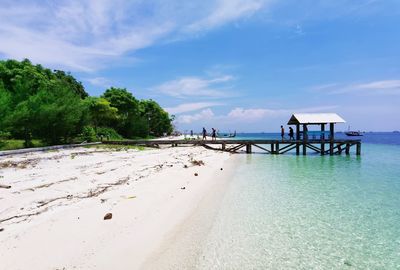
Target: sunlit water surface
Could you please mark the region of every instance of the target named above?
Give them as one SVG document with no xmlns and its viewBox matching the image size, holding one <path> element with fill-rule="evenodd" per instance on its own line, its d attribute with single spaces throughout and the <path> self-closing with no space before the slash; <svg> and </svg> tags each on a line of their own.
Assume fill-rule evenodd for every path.
<svg viewBox="0 0 400 270">
<path fill-rule="evenodd" d="M 386 144 L 364 143 L 362 156 L 332 156 L 258 155 L 244 155 L 240 157 L 241 161 L 224 197 L 219 212 L 207 237 L 196 265 L 198 269 L 400 269 L 400 146 L 395 143 Z"/>
</svg>

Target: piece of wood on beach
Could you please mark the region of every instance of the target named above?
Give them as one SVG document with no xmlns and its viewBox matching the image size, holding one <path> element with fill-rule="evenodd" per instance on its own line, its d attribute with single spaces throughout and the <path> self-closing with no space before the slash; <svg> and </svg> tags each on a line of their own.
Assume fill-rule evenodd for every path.
<svg viewBox="0 0 400 270">
<path fill-rule="evenodd" d="M 10 189 L 12 187 L 10 185 L 6 185 L 0 184 L 0 188 Z"/>
</svg>

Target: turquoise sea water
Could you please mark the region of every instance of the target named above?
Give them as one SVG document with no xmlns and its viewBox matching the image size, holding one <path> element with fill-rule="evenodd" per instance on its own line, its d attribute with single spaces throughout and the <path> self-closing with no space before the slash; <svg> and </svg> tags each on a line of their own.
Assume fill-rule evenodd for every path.
<svg viewBox="0 0 400 270">
<path fill-rule="evenodd" d="M 400 269 L 400 134 L 385 134 L 389 139 L 376 140 L 376 136 L 372 141 L 365 137 L 362 149 L 362 156 L 334 156 L 256 155 L 240 155 L 237 172 L 229 185 L 218 214 L 207 237 L 197 264 L 197 269 Z M 252 138 L 264 138 L 268 135 L 253 135 Z"/>
</svg>

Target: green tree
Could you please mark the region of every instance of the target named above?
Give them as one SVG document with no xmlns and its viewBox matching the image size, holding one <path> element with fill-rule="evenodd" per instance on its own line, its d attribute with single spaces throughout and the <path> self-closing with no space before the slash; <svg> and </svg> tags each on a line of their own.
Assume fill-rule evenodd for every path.
<svg viewBox="0 0 400 270">
<path fill-rule="evenodd" d="M 170 134 L 173 130 L 172 124 L 172 120 L 167 112 L 155 101 L 150 99 L 151 100 L 142 100 L 140 103 L 140 107 L 141 115 L 147 119 L 149 128 L 149 134 L 155 136 L 161 136 L 165 133 Z"/>
<path fill-rule="evenodd" d="M 102 97 L 109 101 L 111 106 L 118 109 L 118 116 L 119 120 L 118 123 L 112 126 L 122 135 L 127 138 L 135 137 L 137 133 L 135 128 L 136 122 L 139 116 L 139 101 L 129 92 L 124 88 L 116 88 L 112 87 L 106 90 Z"/>
<path fill-rule="evenodd" d="M 5 89 L 2 82 L 0 80 L 0 132 L 5 132 L 5 121 L 8 114 L 10 110 L 11 96 Z"/>
<path fill-rule="evenodd" d="M 54 74 L 56 78 L 57 78 L 63 83 L 64 83 L 69 86 L 69 88 L 73 91 L 83 99 L 89 96 L 87 92 L 85 90 L 81 82 L 77 81 L 71 74 L 60 70 L 54 70 Z"/>
<path fill-rule="evenodd" d="M 118 109 L 110 106 L 110 102 L 104 98 L 93 97 L 89 97 L 84 100 L 85 105 L 86 105 L 89 116 L 90 121 L 94 127 L 96 131 L 98 127 L 102 126 L 106 127 L 107 126 L 112 126 L 112 123 L 118 121 Z"/>
<path fill-rule="evenodd" d="M 87 141 L 88 142 L 92 142 L 97 140 L 96 133 L 93 127 L 89 126 L 84 126 L 82 132 L 82 136 L 83 140 Z"/>
<path fill-rule="evenodd" d="M 15 60 L 0 61 L 0 81 L 2 81 L 6 90 L 14 94 L 16 92 L 18 85 L 22 83 L 27 86 L 24 91 L 25 96 L 17 96 L 21 99 L 25 99 L 27 95 L 33 94 L 37 92 L 40 86 L 51 81 L 58 81 L 66 86 L 73 92 L 83 98 L 87 97 L 88 95 L 85 91 L 83 85 L 79 82 L 70 74 L 63 71 L 55 70 L 54 72 L 49 69 L 44 68 L 40 65 L 34 65 L 27 59 L 20 62 Z"/>
<path fill-rule="evenodd" d="M 0 82 L 1 86 L 0 93 L 0 114 L 1 118 L 0 123 L 0 130 L 9 130 L 14 138 L 23 138 L 25 141 L 25 145 L 29 145 L 31 138 L 35 137 L 46 141 L 50 143 L 57 143 L 71 139 L 73 136 L 80 132 L 85 122 L 83 115 L 83 105 L 80 98 L 85 95 L 84 87 L 70 75 L 59 71 L 54 72 L 39 65 L 34 65 L 27 59 L 21 62 L 14 60 L 0 61 Z"/>
<path fill-rule="evenodd" d="M 12 133 L 18 137 L 23 137 L 27 145 L 33 136 L 52 144 L 69 141 L 79 133 L 82 127 L 82 120 L 84 109 L 83 104 L 79 96 L 74 93 L 66 86 L 57 81 L 55 84 L 43 86 L 36 94 L 30 96 L 25 100 L 17 104 L 12 113 L 8 116 L 7 121 Z"/>
<path fill-rule="evenodd" d="M 89 97 L 85 91 L 83 85 L 70 74 L 59 70 L 51 70 L 38 65 L 33 65 L 28 59 L 21 61 L 12 60 L 0 61 L 0 134 L 6 134 L 13 138 L 25 140 L 25 145 L 29 147 L 31 139 L 40 139 L 51 144 L 70 141 L 79 134 L 81 134 L 85 126 L 95 128 L 96 133 L 112 138 L 120 138 L 120 134 L 127 138 L 153 136 L 158 136 L 172 132 L 172 118 L 154 100 L 146 100 L 138 101 L 126 88 L 108 88 L 101 97 Z M 85 133 L 90 135 L 90 130 L 86 128 Z"/>
<path fill-rule="evenodd" d="M 33 130 L 35 135 L 52 144 L 62 142 L 68 142 L 78 135 L 81 131 L 85 123 L 84 118 L 84 104 L 78 95 L 71 91 L 69 87 L 61 82 L 57 82 L 57 84 L 48 88 L 44 89 L 38 93 L 37 98 L 38 98 L 37 102 L 39 110 L 37 114 L 36 123 L 35 127 Z"/>
</svg>

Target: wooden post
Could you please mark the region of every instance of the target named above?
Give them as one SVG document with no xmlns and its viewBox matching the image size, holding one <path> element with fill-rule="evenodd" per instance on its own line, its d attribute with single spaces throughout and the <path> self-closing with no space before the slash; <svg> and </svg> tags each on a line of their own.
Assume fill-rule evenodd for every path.
<svg viewBox="0 0 400 270">
<path fill-rule="evenodd" d="M 224 151 L 226 148 L 226 144 L 224 143 L 222 143 L 222 150 Z"/>
<path fill-rule="evenodd" d="M 279 143 L 276 143 L 276 147 L 275 152 L 277 154 L 279 154 Z"/>
<path fill-rule="evenodd" d="M 334 153 L 333 149 L 334 147 L 334 123 L 330 123 L 330 155 L 333 155 Z"/>
<path fill-rule="evenodd" d="M 275 152 L 274 148 L 274 144 L 272 142 L 271 145 L 271 154 L 274 154 Z"/>
<path fill-rule="evenodd" d="M 306 155 L 306 146 L 308 138 L 307 125 L 305 124 L 303 124 L 303 155 Z"/>
<path fill-rule="evenodd" d="M 300 151 L 300 146 L 298 142 L 300 139 L 300 125 L 298 124 L 296 124 L 296 142 L 297 140 L 296 145 L 296 155 L 299 155 Z"/>
<path fill-rule="evenodd" d="M 356 145 L 356 155 L 361 155 L 361 144 L 359 141 Z"/>
<path fill-rule="evenodd" d="M 321 124 L 321 148 L 320 146 L 321 150 L 321 155 L 324 155 L 325 153 L 325 124 Z"/>
<path fill-rule="evenodd" d="M 345 151 L 346 155 L 349 155 L 350 153 L 350 145 L 348 142 L 346 145 L 346 150 Z"/>
<path fill-rule="evenodd" d="M 342 144 L 338 144 L 338 153 L 341 154 L 342 152 Z"/>
<path fill-rule="evenodd" d="M 251 144 L 246 144 L 246 153 L 250 154 L 251 152 Z"/>
</svg>

